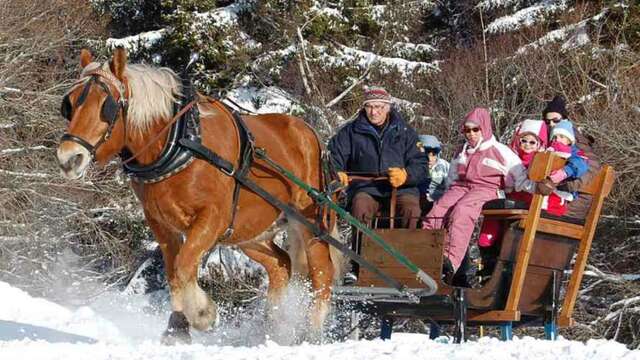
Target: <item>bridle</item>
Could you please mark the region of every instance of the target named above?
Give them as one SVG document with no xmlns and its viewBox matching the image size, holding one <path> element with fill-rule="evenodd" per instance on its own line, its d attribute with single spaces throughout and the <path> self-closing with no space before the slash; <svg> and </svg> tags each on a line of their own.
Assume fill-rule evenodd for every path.
<svg viewBox="0 0 640 360">
<path fill-rule="evenodd" d="M 75 84 L 80 84 L 86 81 L 83 89 L 75 104 L 75 109 L 83 104 L 87 97 L 91 87 L 94 83 L 100 86 L 107 95 L 100 113 L 100 119 L 108 124 L 107 130 L 101 137 L 95 145 L 93 145 L 81 137 L 65 132 L 61 138 L 61 142 L 66 141 L 73 142 L 85 148 L 90 154 L 93 160 L 99 147 L 107 141 L 111 136 L 119 115 L 121 112 L 124 123 L 124 138 L 126 143 L 126 122 L 128 106 L 128 91 L 124 84 L 112 74 L 100 68 L 89 72 L 80 80 Z M 72 119 L 73 106 L 67 93 L 64 97 L 61 106 L 61 115 L 69 121 Z M 113 86 L 118 91 L 118 100 L 115 99 L 107 83 Z M 83 80 L 88 76 L 90 80 Z"/>
</svg>

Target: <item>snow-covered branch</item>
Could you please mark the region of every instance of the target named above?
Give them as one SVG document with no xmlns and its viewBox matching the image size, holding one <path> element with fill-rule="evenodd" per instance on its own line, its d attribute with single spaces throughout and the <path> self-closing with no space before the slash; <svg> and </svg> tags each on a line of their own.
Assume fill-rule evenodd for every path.
<svg viewBox="0 0 640 360">
<path fill-rule="evenodd" d="M 350 92 L 354 88 L 363 81 L 365 80 L 368 75 L 370 71 L 370 67 L 368 67 L 362 75 L 357 79 L 353 81 L 351 85 L 336 97 L 330 101 L 325 105 L 326 108 L 330 108 L 336 104 Z"/>
<path fill-rule="evenodd" d="M 22 172 L 18 172 L 1 169 L 0 170 L 0 174 L 15 176 L 19 177 L 34 178 L 50 178 L 53 176 L 50 174 L 42 173 L 34 172 L 36 173 Z"/>
<path fill-rule="evenodd" d="M 150 31 L 122 38 L 110 38 L 105 41 L 108 48 L 124 47 L 129 53 L 135 53 L 142 49 L 146 49 L 150 48 L 161 40 L 166 34 L 166 29 L 159 29 L 161 30 Z"/>
<path fill-rule="evenodd" d="M 486 31 L 489 33 L 502 33 L 520 30 L 522 28 L 531 26 L 553 14 L 566 10 L 567 6 L 567 0 L 543 0 L 529 7 L 520 10 L 513 14 L 499 18 L 493 21 L 487 26 Z"/>
<path fill-rule="evenodd" d="M 50 150 L 50 149 L 44 146 L 40 145 L 38 146 L 29 147 L 15 148 L 11 148 L 0 150 L 0 155 L 6 155 L 15 154 L 23 152 L 38 150 Z"/>
</svg>

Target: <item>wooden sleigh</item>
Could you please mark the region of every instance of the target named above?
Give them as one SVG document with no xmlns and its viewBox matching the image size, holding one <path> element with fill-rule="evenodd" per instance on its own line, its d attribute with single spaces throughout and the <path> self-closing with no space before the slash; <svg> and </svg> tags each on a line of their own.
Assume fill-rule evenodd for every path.
<svg viewBox="0 0 640 360">
<path fill-rule="evenodd" d="M 591 181 L 581 188 L 580 192 L 592 195 L 593 199 L 586 219 L 548 218 L 542 210 L 543 196 L 535 194 L 528 209 L 499 209 L 483 210 L 483 217 L 499 220 L 504 230 L 496 265 L 489 280 L 480 288 L 466 288 L 452 287 L 441 280 L 443 250 L 445 230 L 394 229 L 376 229 L 378 234 L 439 283 L 436 295 L 420 296 L 417 290 L 414 296 L 406 296 L 386 287 L 380 279 L 366 269 L 361 270 L 356 287 L 337 287 L 334 292 L 338 301 L 353 302 L 364 311 L 375 313 L 382 318 L 381 338 L 390 337 L 394 319 L 403 317 L 427 319 L 432 325 L 431 337 L 438 337 L 438 324 L 455 323 L 455 340 L 464 340 L 466 325 L 495 325 L 500 327 L 503 339 L 510 339 L 513 326 L 544 326 L 547 339 L 554 339 L 557 335 L 557 326 L 573 326 L 572 316 L 582 278 L 604 200 L 610 192 L 614 181 L 614 169 L 605 165 Z M 360 254 L 380 269 L 410 288 L 420 288 L 420 283 L 413 275 L 364 236 Z M 564 160 L 551 153 L 538 153 L 529 168 L 529 179 L 536 181 L 544 179 L 553 170 L 563 166 Z M 569 270 L 570 276 L 565 291 L 561 291 L 563 274 Z M 560 303 L 561 292 L 565 296 Z"/>
</svg>

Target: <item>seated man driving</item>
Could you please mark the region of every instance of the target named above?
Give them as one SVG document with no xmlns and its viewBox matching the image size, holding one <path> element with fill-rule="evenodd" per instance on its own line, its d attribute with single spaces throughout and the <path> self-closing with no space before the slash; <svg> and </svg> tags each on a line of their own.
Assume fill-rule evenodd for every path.
<svg viewBox="0 0 640 360">
<path fill-rule="evenodd" d="M 387 206 L 393 187 L 397 188 L 397 204 L 398 212 L 403 227 L 416 228 L 420 212 L 418 184 L 427 181 L 427 156 L 421 149 L 416 131 L 407 124 L 393 105 L 391 97 L 387 91 L 380 87 L 370 87 L 365 89 L 363 107 L 356 118 L 342 127 L 329 142 L 329 148 L 334 166 L 343 185 L 347 187 L 352 215 L 366 224 L 376 215 L 381 206 Z M 350 181 L 349 173 L 388 176 L 388 181 L 363 180 Z"/>
</svg>

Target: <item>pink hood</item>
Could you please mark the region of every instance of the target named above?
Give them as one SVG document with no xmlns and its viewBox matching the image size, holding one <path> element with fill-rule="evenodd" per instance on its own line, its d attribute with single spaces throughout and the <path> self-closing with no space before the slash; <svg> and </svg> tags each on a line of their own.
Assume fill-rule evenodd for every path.
<svg viewBox="0 0 640 360">
<path fill-rule="evenodd" d="M 478 126 L 481 130 L 483 140 L 471 149 L 469 142 L 465 142 L 462 149 L 452 161 L 448 178 L 449 183 L 453 186 L 458 185 L 476 187 L 495 194 L 495 189 L 508 188 L 517 191 L 531 191 L 533 184 L 528 180 L 526 170 L 517 154 L 507 146 L 497 141 L 493 135 L 490 115 L 488 110 L 484 108 L 476 108 L 465 117 L 459 129 L 462 131 L 465 123 L 469 122 Z"/>
<path fill-rule="evenodd" d="M 491 139 L 493 135 L 492 131 L 492 127 L 490 114 L 488 110 L 484 108 L 477 107 L 467 114 L 463 120 L 460 125 L 460 131 L 464 137 L 464 125 L 469 122 L 473 123 L 480 127 L 482 133 L 483 141 L 487 141 Z"/>
</svg>

